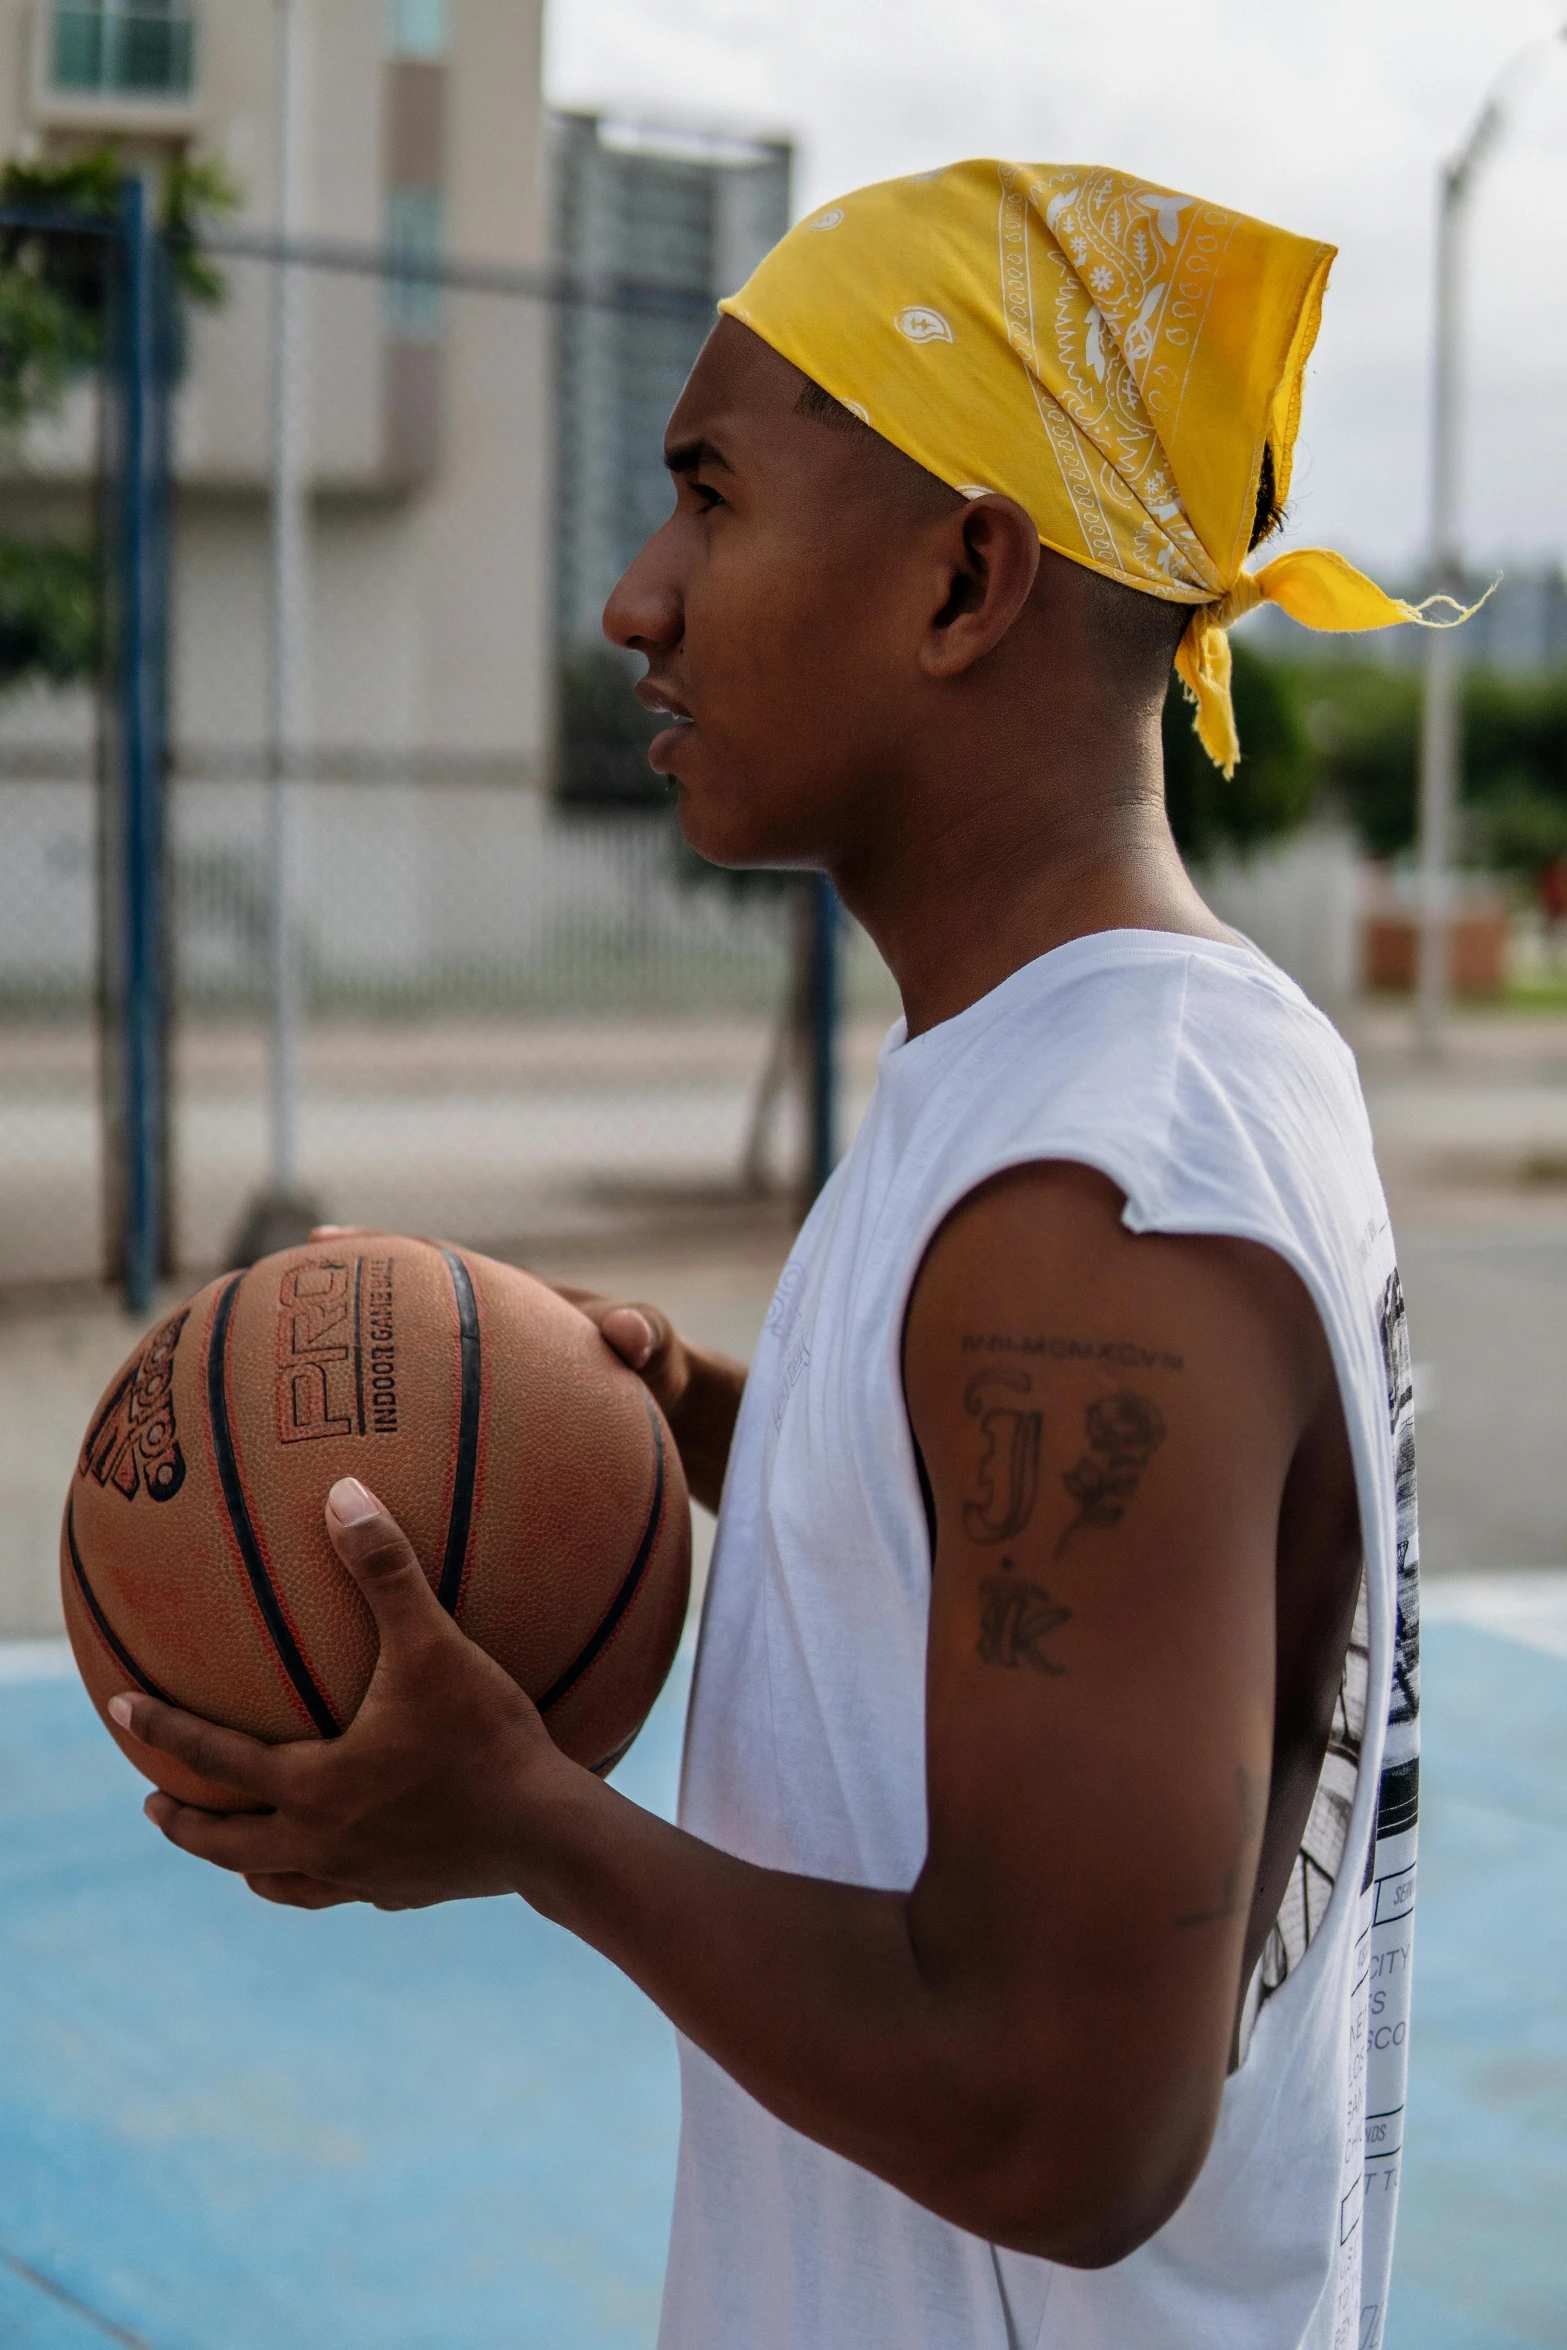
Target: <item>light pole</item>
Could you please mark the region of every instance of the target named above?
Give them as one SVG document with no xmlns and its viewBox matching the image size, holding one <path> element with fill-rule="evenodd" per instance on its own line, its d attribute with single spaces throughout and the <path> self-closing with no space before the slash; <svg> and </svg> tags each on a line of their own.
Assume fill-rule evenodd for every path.
<svg viewBox="0 0 1567 2350">
<path fill-rule="evenodd" d="M 1465 142 L 1440 171 L 1437 231 L 1430 537 L 1431 588 L 1462 602 L 1462 557 L 1458 522 L 1460 270 L 1467 210 L 1478 172 L 1504 126 L 1503 87 L 1524 58 L 1567 36 L 1567 23 L 1555 33 L 1528 43 L 1509 59 L 1495 78 Z M 1458 800 L 1461 763 L 1461 668 L 1455 630 L 1432 628 L 1426 640 L 1420 759 L 1419 818 L 1420 915 L 1417 1032 L 1423 1050 L 1439 1051 L 1450 992 L 1451 833 Z"/>
<path fill-rule="evenodd" d="M 297 1049 L 299 990 L 290 899 L 292 786 L 299 747 L 306 585 L 307 492 L 303 470 L 303 285 L 285 253 L 276 266 L 273 325 L 270 662 L 268 719 L 270 779 L 272 1046 L 271 1097 L 272 1193 L 280 1203 L 291 1199 L 297 1178 Z M 300 0 L 277 0 L 279 99 L 277 160 L 279 241 L 286 249 L 299 226 L 300 130 Z"/>
<path fill-rule="evenodd" d="M 266 719 L 269 1015 L 269 1172 L 231 1252 L 238 1263 L 305 1239 L 316 1214 L 298 1190 L 297 1044 L 300 1021 L 300 982 L 292 890 L 295 862 L 295 790 L 302 736 L 308 620 L 309 528 L 304 289 L 299 268 L 287 256 L 299 229 L 302 151 L 302 0 L 275 0 L 277 76 L 276 215 L 279 250 L 273 285 L 270 383 L 271 453 Z"/>
</svg>

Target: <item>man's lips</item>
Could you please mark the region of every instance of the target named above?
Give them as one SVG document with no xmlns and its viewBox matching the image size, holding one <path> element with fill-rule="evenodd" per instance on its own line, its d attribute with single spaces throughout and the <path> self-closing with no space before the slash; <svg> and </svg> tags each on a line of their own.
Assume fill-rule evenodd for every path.
<svg viewBox="0 0 1567 2350">
<path fill-rule="evenodd" d="M 635 689 L 637 697 L 650 712 L 678 722 L 692 723 L 692 714 L 679 699 L 663 687 L 645 679 L 638 682 Z"/>
<path fill-rule="evenodd" d="M 644 680 L 635 688 L 638 698 L 651 713 L 668 721 L 649 745 L 649 762 L 656 772 L 667 772 L 677 744 L 682 734 L 694 724 L 693 716 L 678 699 L 661 687 Z"/>
</svg>

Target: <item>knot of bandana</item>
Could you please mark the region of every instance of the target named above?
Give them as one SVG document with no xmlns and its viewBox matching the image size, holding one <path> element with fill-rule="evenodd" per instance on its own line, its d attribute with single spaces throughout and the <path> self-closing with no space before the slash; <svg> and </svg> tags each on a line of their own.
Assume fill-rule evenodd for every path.
<svg viewBox="0 0 1567 2350">
<path fill-rule="evenodd" d="M 1440 626 L 1468 615 L 1453 605 L 1445 622 L 1384 592 L 1330 551 L 1300 549 L 1245 571 L 1264 459 L 1270 455 L 1279 502 L 1287 496 L 1303 381 L 1334 249 L 1107 167 L 978 160 L 856 191 L 802 222 L 771 251 L 738 294 L 720 304 L 916 463 L 967 496 L 999 491 L 1023 505 L 1047 548 L 1138 591 L 1195 607 L 1176 660 L 1205 750 L 1229 775 L 1239 755 L 1230 691 L 1229 625 L 1261 601 L 1274 602 L 1313 629 L 1360 630 L 1411 621 Z"/>
<path fill-rule="evenodd" d="M 1255 573 L 1242 571 L 1222 598 L 1195 611 L 1176 654 L 1176 672 L 1195 707 L 1195 726 L 1204 749 L 1228 780 L 1240 756 L 1231 695 L 1232 660 L 1227 630 L 1263 602 L 1274 603 L 1310 629 L 1354 632 L 1411 622 L 1422 627 L 1452 627 L 1469 618 L 1491 594 L 1495 581 L 1475 604 L 1465 607 L 1447 595 L 1433 595 L 1417 605 L 1389 595 L 1332 550 L 1309 548 L 1285 552 Z"/>
</svg>

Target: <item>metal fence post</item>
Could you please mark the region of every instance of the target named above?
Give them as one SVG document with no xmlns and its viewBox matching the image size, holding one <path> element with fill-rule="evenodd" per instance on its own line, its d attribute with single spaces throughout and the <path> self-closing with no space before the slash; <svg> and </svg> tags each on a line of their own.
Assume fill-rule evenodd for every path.
<svg viewBox="0 0 1567 2350">
<path fill-rule="evenodd" d="M 808 1124 L 806 1179 L 807 1206 L 820 1194 L 836 1164 L 839 996 L 839 900 L 829 875 L 813 873 L 806 883 L 809 911 L 808 988 L 809 1032 Z"/>
<path fill-rule="evenodd" d="M 110 1261 L 131 1312 L 146 1313 L 168 1258 L 167 1171 L 167 1027 L 164 865 L 168 515 L 168 443 L 162 415 L 168 355 L 161 244 L 151 220 L 145 183 L 135 175 L 123 182 L 114 251 L 108 365 L 115 459 L 108 679 L 112 709 L 105 774 L 104 979 L 110 1174 Z"/>
</svg>

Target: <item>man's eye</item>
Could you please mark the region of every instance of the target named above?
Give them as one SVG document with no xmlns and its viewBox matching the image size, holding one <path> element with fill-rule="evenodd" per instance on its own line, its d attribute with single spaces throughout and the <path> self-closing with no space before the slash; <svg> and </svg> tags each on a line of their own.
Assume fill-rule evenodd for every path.
<svg viewBox="0 0 1567 2350">
<path fill-rule="evenodd" d="M 702 503 L 702 512 L 711 511 L 724 502 L 719 493 L 709 485 L 701 482 L 693 482 L 691 486 L 696 496 Z"/>
</svg>

